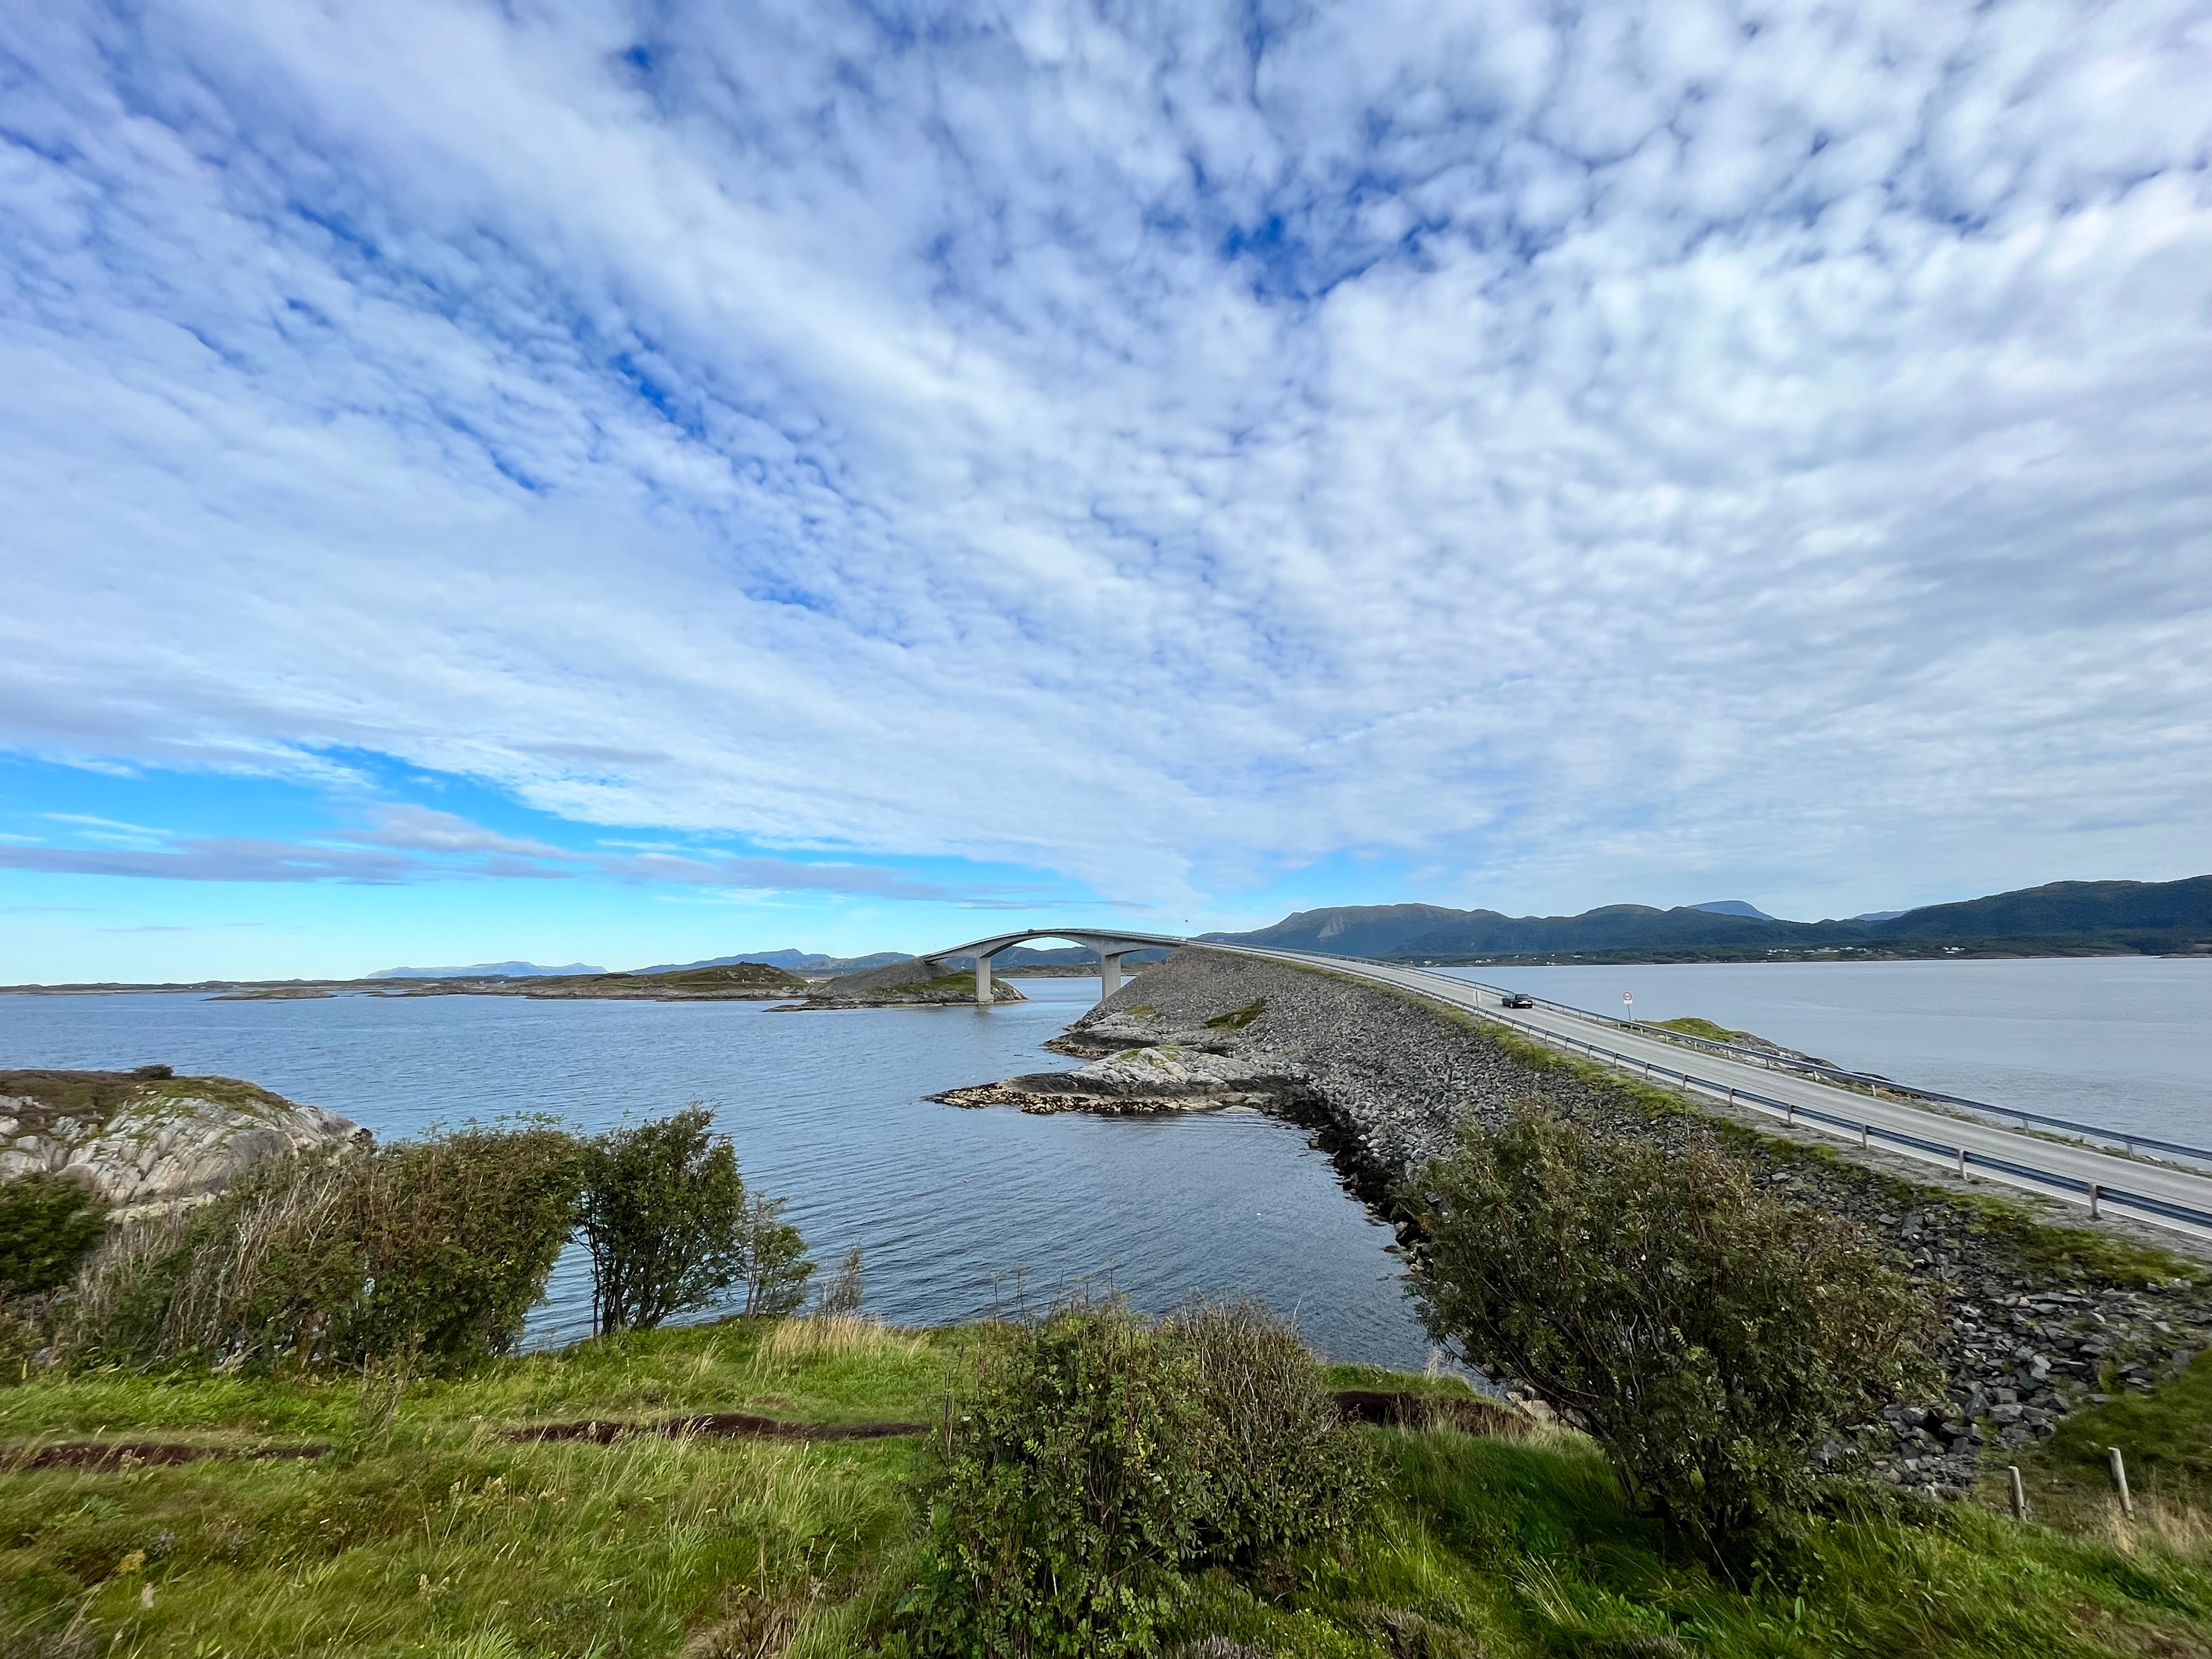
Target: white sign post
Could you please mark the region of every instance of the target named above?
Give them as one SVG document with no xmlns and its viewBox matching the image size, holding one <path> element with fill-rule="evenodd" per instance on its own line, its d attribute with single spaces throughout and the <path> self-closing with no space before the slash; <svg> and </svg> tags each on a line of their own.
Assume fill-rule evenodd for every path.
<svg viewBox="0 0 2212 1659">
<path fill-rule="evenodd" d="M 1624 992 L 1622 1000 L 1625 1006 L 1624 1020 L 1633 1022 L 1633 1000 L 1632 993 Z"/>
</svg>

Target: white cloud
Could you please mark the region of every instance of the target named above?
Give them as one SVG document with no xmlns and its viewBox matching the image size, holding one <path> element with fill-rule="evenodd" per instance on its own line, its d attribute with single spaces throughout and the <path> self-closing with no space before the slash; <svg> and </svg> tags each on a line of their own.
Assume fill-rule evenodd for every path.
<svg viewBox="0 0 2212 1659">
<path fill-rule="evenodd" d="M 116 19 L 18 15 L 0 186 L 0 505 L 12 602 L 0 616 L 0 741 L 93 763 L 291 771 L 355 748 L 500 782 L 536 805 L 607 823 L 732 830 L 790 848 L 961 854 L 1058 868 L 1115 896 L 1178 905 L 1346 848 L 1460 867 L 1459 896 L 1561 909 L 1717 871 L 1808 915 L 1830 894 L 2197 869 L 2212 824 L 2212 483 L 2203 462 L 2212 418 L 2212 52 L 2198 5 L 1598 9 L 1329 7 L 1267 24 L 1257 58 L 1241 10 L 1113 16 L 1060 5 L 894 33 L 860 11 L 519 14 L 400 1 L 345 11 L 251 3 Z M 381 848 L 545 859 L 533 844 L 466 846 L 427 812 L 382 823 Z"/>
</svg>

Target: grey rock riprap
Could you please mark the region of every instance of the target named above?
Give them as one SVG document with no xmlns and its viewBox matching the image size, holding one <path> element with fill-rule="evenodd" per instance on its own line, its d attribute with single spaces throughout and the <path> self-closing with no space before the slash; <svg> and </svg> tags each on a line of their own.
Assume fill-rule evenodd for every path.
<svg viewBox="0 0 2212 1659">
<path fill-rule="evenodd" d="M 38 1171 L 70 1176 L 125 1212 L 204 1198 L 260 1160 L 295 1152 L 371 1145 L 370 1131 L 337 1115 L 234 1079 L 52 1071 L 0 1073 L 0 1178 Z"/>
<path fill-rule="evenodd" d="M 1494 1128 L 1532 1096 L 1590 1127 L 1670 1146 L 1718 1139 L 1751 1163 L 1759 1181 L 1781 1197 L 1849 1215 L 1895 1250 L 1915 1280 L 1942 1300 L 1948 1325 L 1938 1353 L 1949 1381 L 1945 1397 L 1896 1406 L 1827 1451 L 1897 1484 L 1954 1492 L 1973 1480 L 1983 1455 L 2048 1435 L 2072 1408 L 2116 1390 L 2143 1390 L 2212 1341 L 2212 1291 L 2182 1277 L 2134 1288 L 2033 1252 L 1973 1201 L 1991 1189 L 1721 1109 L 1680 1110 L 1639 1089 L 1552 1062 L 1463 1014 L 1338 975 L 1188 947 L 1076 1022 L 1052 1047 L 1075 1056 L 1108 1056 L 1103 1065 L 955 1092 L 963 1104 L 1015 1103 L 1027 1109 L 1164 1110 L 1227 1103 L 1258 1104 L 1312 1129 L 1353 1193 L 1399 1226 L 1401 1239 L 1418 1264 L 1419 1231 L 1389 1208 L 1392 1190 L 1422 1162 L 1455 1147 L 1463 1121 Z M 2046 1211 L 2056 1224 L 2081 1225 L 2079 1212 Z M 2035 1204 L 2004 1191 L 2008 1205 Z"/>
</svg>

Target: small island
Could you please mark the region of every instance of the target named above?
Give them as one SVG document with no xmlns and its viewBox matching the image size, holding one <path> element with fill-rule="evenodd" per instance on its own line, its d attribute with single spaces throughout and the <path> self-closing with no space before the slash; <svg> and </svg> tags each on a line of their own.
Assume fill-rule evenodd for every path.
<svg viewBox="0 0 2212 1659">
<path fill-rule="evenodd" d="M 976 1006 L 975 977 L 972 969 L 933 974 L 930 962 L 909 957 L 879 967 L 842 976 L 809 989 L 805 1000 L 782 1011 L 795 1012 L 914 1006 Z M 1022 992 L 1004 980 L 994 977 L 990 981 L 994 1002 L 1015 1003 L 1029 1000 Z"/>
</svg>

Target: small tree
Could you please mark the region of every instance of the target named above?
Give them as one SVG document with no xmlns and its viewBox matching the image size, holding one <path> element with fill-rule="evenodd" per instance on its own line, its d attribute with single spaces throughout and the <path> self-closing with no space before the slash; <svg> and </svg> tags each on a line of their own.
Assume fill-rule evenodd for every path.
<svg viewBox="0 0 2212 1659">
<path fill-rule="evenodd" d="M 106 1233 L 107 1208 L 81 1182 L 58 1174 L 32 1173 L 0 1181 L 0 1299 L 44 1295 L 64 1285 Z"/>
<path fill-rule="evenodd" d="M 1293 1327 L 1255 1299 L 1228 1303 L 1198 1303 L 1178 1312 L 1163 1328 L 1166 1336 L 1186 1347 L 1196 1364 L 1198 1399 L 1212 1428 L 1206 1451 L 1212 1490 L 1200 1534 L 1205 1559 L 1245 1566 L 1312 1540 L 1351 1530 L 1365 1510 L 1377 1483 L 1367 1443 L 1341 1420 L 1328 1378 Z"/>
<path fill-rule="evenodd" d="M 520 1340 L 528 1310 L 543 1297 L 550 1272 L 574 1224 L 582 1150 L 574 1136 L 554 1127 L 474 1127 L 393 1145 L 356 1163 L 344 1190 L 349 1206 L 340 1233 L 358 1239 L 368 1275 L 367 1294 L 360 1308 L 337 1327 L 337 1357 L 351 1364 L 416 1352 L 434 1370 L 458 1370 L 512 1349 Z"/>
<path fill-rule="evenodd" d="M 807 1280 L 815 1270 L 798 1228 L 780 1218 L 788 1200 L 753 1195 L 745 1213 L 746 1295 L 743 1313 L 749 1317 L 785 1317 L 795 1312 L 804 1302 Z"/>
<path fill-rule="evenodd" d="M 1838 1424 L 1870 1412 L 1928 1375 L 1921 1345 L 1933 1332 L 1934 1311 L 1856 1225 L 1830 1214 L 1785 1206 L 1753 1192 L 1744 1164 L 1705 1147 L 1675 1152 L 1595 1137 L 1532 1103 L 1503 1132 L 1470 1133 L 1458 1158 L 1431 1164 L 1407 1190 L 1430 1234 L 1428 1263 L 1413 1286 L 1427 1328 L 1490 1370 L 1525 1378 L 1551 1405 L 1573 1414 L 1604 1445 L 1628 1498 L 1711 1547 L 1725 1547 L 1810 1493 L 1812 1450 Z"/>
<path fill-rule="evenodd" d="M 819 1292 L 817 1312 L 822 1318 L 835 1318 L 858 1316 L 864 1298 L 864 1252 L 857 1246 L 848 1250 L 836 1274 Z"/>
<path fill-rule="evenodd" d="M 594 1324 L 602 1332 L 653 1328 L 673 1314 L 709 1306 L 732 1285 L 749 1279 L 754 1262 L 754 1220 L 731 1141 L 712 1133 L 712 1113 L 697 1103 L 665 1119 L 604 1134 L 588 1146 L 579 1224 L 593 1262 Z"/>
</svg>

